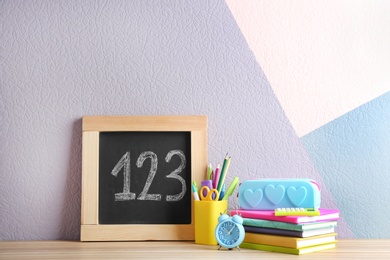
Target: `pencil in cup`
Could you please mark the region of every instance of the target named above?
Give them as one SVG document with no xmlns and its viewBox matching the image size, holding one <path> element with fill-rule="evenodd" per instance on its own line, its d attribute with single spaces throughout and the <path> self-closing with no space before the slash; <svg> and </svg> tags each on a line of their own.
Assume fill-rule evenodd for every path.
<svg viewBox="0 0 390 260">
<path fill-rule="evenodd" d="M 230 164 L 231 157 L 227 156 L 229 155 L 227 154 L 224 160 L 224 161 L 221 172 L 218 183 L 217 189 L 219 193 L 221 193 L 222 187 L 224 183 L 226 177 Z"/>
</svg>

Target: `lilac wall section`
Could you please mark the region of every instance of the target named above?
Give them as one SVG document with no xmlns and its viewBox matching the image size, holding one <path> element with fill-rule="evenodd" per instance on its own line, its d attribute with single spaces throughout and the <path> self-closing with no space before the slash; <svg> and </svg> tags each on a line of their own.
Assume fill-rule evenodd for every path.
<svg viewBox="0 0 390 260">
<path fill-rule="evenodd" d="M 0 239 L 79 239 L 80 217 L 81 145 L 81 116 L 86 115 L 145 115 L 204 114 L 209 117 L 209 157 L 212 162 L 221 161 L 227 151 L 232 157 L 229 180 L 236 174 L 242 179 L 268 177 L 310 177 L 323 183 L 275 97 L 263 72 L 256 61 L 224 1 L 91 1 L 7 0 L 1 2 L 0 13 L 3 22 L 0 115 Z M 333 204 L 329 195 L 324 195 L 324 206 Z M 229 204 L 234 207 L 236 202 L 233 198 Z"/>
<path fill-rule="evenodd" d="M 355 236 L 362 238 L 390 238 L 390 220 L 388 216 L 390 211 L 390 181 L 389 177 L 390 167 L 390 91 L 383 95 L 364 105 L 359 107 L 301 138 L 317 169 L 320 173 L 331 192 L 337 204 Z"/>
</svg>

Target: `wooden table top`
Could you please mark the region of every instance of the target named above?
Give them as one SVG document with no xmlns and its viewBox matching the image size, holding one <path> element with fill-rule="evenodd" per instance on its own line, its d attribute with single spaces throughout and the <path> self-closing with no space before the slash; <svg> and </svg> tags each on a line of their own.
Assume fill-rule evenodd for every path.
<svg viewBox="0 0 390 260">
<path fill-rule="evenodd" d="M 338 239 L 337 248 L 319 252 L 312 253 L 300 256 L 278 253 L 246 249 L 237 250 L 239 249 L 230 250 L 224 249 L 218 250 L 218 246 L 214 246 L 198 245 L 191 241 L 171 241 L 159 242 L 155 241 L 141 242 L 90 242 L 68 241 L 0 241 L 0 259 L 110 259 L 214 259 L 223 259 L 227 260 L 234 259 L 309 259 L 390 259 L 390 239 Z"/>
</svg>

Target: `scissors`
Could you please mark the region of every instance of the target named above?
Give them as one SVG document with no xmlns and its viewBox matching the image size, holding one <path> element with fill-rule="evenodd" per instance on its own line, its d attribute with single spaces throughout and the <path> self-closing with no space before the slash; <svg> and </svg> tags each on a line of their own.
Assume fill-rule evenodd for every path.
<svg viewBox="0 0 390 260">
<path fill-rule="evenodd" d="M 219 197 L 219 193 L 217 189 L 211 189 L 207 186 L 203 186 L 200 191 L 200 194 L 201 200 L 208 201 L 218 201 Z M 206 195 L 203 194 L 204 190 L 206 191 Z"/>
</svg>

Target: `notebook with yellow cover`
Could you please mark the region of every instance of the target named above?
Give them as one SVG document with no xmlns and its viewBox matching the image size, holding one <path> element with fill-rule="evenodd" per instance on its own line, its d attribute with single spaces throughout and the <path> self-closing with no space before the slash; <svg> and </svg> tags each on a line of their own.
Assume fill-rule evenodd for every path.
<svg viewBox="0 0 390 260">
<path fill-rule="evenodd" d="M 331 243 L 317 245 L 308 247 L 300 248 L 291 248 L 276 246 L 272 246 L 268 245 L 258 244 L 243 242 L 240 246 L 240 248 L 244 248 L 258 250 L 283 253 L 289 254 L 300 255 L 316 252 L 322 251 L 334 248 L 336 247 L 336 243 L 338 241 L 334 241 L 336 242 Z"/>
<path fill-rule="evenodd" d="M 247 232 L 245 235 L 244 242 L 251 243 L 267 245 L 275 246 L 279 246 L 291 248 L 300 248 L 329 243 L 335 242 L 337 233 L 332 233 L 304 238 L 273 235 Z"/>
</svg>

